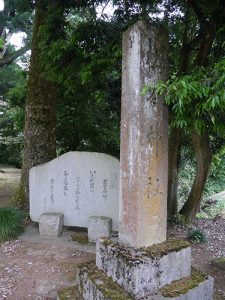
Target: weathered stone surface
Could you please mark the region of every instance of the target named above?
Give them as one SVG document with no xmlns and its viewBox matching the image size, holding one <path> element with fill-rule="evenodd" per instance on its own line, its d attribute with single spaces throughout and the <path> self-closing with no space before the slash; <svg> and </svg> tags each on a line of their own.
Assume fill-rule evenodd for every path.
<svg viewBox="0 0 225 300">
<path fill-rule="evenodd" d="M 97 242 L 96 251 L 96 264 L 98 268 L 102 270 L 118 284 L 123 287 L 126 291 L 135 295 L 138 299 L 146 295 L 155 293 L 162 287 L 174 281 L 190 275 L 191 269 L 191 249 L 188 242 L 176 241 L 172 240 L 158 245 L 154 245 L 148 248 L 138 249 L 125 246 L 108 240 L 101 239 Z"/>
<path fill-rule="evenodd" d="M 88 238 L 89 242 L 94 242 L 94 243 L 100 238 L 106 237 L 107 239 L 110 235 L 112 230 L 112 222 L 111 218 L 104 217 L 98 216 L 91 216 L 90 218 L 89 216 L 88 229 Z"/>
<path fill-rule="evenodd" d="M 45 236 L 49 236 L 58 237 L 63 231 L 63 222 L 64 218 L 63 214 L 57 213 L 46 213 L 41 215 L 39 225 L 39 231 L 40 235 Z"/>
<path fill-rule="evenodd" d="M 30 170 L 30 215 L 32 220 L 38 222 L 42 214 L 47 212 L 60 213 L 64 213 L 64 225 L 69 226 L 73 226 L 88 227 L 88 220 L 89 216 L 105 216 L 112 219 L 113 230 L 118 230 L 119 182 L 119 163 L 118 159 L 106 154 L 90 152 L 69 152 L 45 164 L 35 167 Z"/>
<path fill-rule="evenodd" d="M 96 267 L 94 263 L 90 263 L 79 267 L 78 270 L 78 275 L 77 275 L 80 292 L 84 300 L 108 300 L 112 299 L 121 300 L 130 300 L 135 299 L 126 293 L 122 288 L 112 281 L 112 279 L 108 277 L 100 270 Z"/>
<path fill-rule="evenodd" d="M 167 166 L 168 162 L 167 111 L 160 98 L 153 92 L 149 92 L 143 97 L 142 92 L 145 85 L 154 85 L 160 80 L 167 80 L 167 60 L 168 40 L 167 35 L 163 29 L 150 26 L 143 21 L 139 21 L 124 33 L 123 38 L 123 61 L 121 123 L 121 170 L 121 187 L 119 216 L 120 214 L 119 237 L 122 242 L 134 247 L 149 246 L 166 240 L 167 200 Z"/>
</svg>

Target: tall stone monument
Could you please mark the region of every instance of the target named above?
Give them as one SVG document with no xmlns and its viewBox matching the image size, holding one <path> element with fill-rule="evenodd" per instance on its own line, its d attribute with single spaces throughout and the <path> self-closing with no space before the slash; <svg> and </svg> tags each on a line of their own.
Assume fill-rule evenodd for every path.
<svg viewBox="0 0 225 300">
<path fill-rule="evenodd" d="M 160 80 L 166 80 L 168 72 L 167 69 L 168 37 L 164 29 L 146 26 L 144 22 L 139 22 L 133 27 L 126 31 L 123 36 L 123 61 L 122 94 L 121 135 L 121 159 L 120 172 L 121 176 L 120 207 L 119 215 L 120 221 L 119 236 L 121 241 L 133 247 L 149 246 L 166 240 L 166 229 L 167 211 L 166 207 L 167 195 L 168 143 L 167 130 L 168 132 L 167 108 L 162 104 L 162 100 L 153 92 L 149 91 L 146 95 L 142 95 L 142 90 L 146 85 L 151 86 L 155 85 Z"/>
<path fill-rule="evenodd" d="M 107 239 L 100 239 L 97 244 L 96 255 L 96 265 L 90 264 L 81 266 L 78 272 L 80 299 L 91 300 L 128 299 L 149 300 L 166 300 L 170 299 L 179 300 L 211 300 L 213 291 L 213 279 L 207 275 L 191 268 L 191 249 L 188 241 L 166 240 L 166 202 L 167 180 L 167 112 L 160 98 L 152 91 L 143 96 L 142 91 L 145 84 L 152 85 L 167 78 L 167 52 L 168 46 L 166 34 L 161 28 L 152 26 L 140 20 L 124 33 L 123 40 L 123 76 L 122 99 L 121 148 L 121 170 L 119 233 L 119 240 Z"/>
</svg>

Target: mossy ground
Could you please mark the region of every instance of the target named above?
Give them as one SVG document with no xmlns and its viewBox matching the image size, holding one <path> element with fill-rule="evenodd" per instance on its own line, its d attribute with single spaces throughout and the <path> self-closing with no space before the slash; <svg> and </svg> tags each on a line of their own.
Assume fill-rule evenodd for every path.
<svg viewBox="0 0 225 300">
<path fill-rule="evenodd" d="M 77 263 L 74 263 L 70 261 L 63 261 L 59 263 L 59 265 L 65 275 L 66 279 L 70 282 L 71 282 L 71 283 L 75 281 L 77 277 Z"/>
<path fill-rule="evenodd" d="M 57 292 L 58 296 L 58 299 L 61 300 L 80 300 L 82 299 L 78 289 L 78 287 L 67 287 L 62 289 Z"/>
<path fill-rule="evenodd" d="M 90 241 L 88 241 L 88 237 L 86 232 L 75 232 L 77 233 L 73 233 L 71 236 L 72 240 L 80 243 L 81 244 L 86 244 Z"/>
<path fill-rule="evenodd" d="M 192 269 L 191 276 L 184 278 L 180 280 L 174 281 L 172 284 L 168 285 L 167 285 L 160 290 L 161 294 L 165 297 L 171 297 L 169 298 L 177 297 L 188 292 L 190 290 L 196 287 L 202 282 L 206 279 L 208 278 L 207 275 L 193 268 Z"/>
<path fill-rule="evenodd" d="M 211 260 L 211 264 L 215 267 L 221 270 L 225 271 L 225 257 L 218 257 L 220 258 L 216 258 Z"/>
</svg>

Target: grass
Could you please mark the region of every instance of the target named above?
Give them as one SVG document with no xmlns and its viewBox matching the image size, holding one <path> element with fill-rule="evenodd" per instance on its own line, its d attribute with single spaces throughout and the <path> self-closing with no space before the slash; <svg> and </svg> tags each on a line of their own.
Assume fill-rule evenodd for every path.
<svg viewBox="0 0 225 300">
<path fill-rule="evenodd" d="M 193 228 L 189 230 L 188 235 L 188 239 L 191 243 L 195 244 L 202 243 L 206 243 L 207 241 L 207 239 L 203 231 L 197 228 Z"/>
<path fill-rule="evenodd" d="M 25 216 L 23 212 L 16 208 L 12 207 L 2 207 L 4 208 L 0 208 L 0 242 L 5 241 L 6 241 L 17 238 L 19 234 L 23 233 L 23 223 Z"/>
</svg>

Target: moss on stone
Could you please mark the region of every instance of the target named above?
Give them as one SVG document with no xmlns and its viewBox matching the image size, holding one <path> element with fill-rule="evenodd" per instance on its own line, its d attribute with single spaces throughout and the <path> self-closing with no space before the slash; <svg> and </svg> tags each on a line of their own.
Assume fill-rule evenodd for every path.
<svg viewBox="0 0 225 300">
<path fill-rule="evenodd" d="M 78 287 L 68 287 L 66 288 L 60 289 L 57 293 L 58 299 L 61 300 L 80 300 L 82 299 L 78 289 Z"/>
<path fill-rule="evenodd" d="M 225 257 L 218 257 L 220 258 L 215 258 L 211 260 L 211 264 L 215 267 L 221 270 L 225 271 Z"/>
<path fill-rule="evenodd" d="M 192 267 L 191 276 L 183 278 L 183 279 L 175 281 L 172 284 L 164 286 L 164 287 L 160 289 L 161 294 L 165 297 L 174 298 L 172 297 L 177 297 L 188 292 L 190 290 L 196 287 L 202 282 L 209 277 L 205 274 L 193 268 Z"/>
<path fill-rule="evenodd" d="M 114 242 L 109 239 L 105 239 L 101 242 L 105 247 L 110 246 L 110 251 L 112 254 L 115 253 L 115 255 L 119 255 L 119 258 L 123 260 L 124 262 L 130 266 L 141 263 L 147 258 L 158 258 L 173 252 L 177 252 L 181 250 L 191 246 L 189 242 L 181 240 L 169 240 L 162 243 L 153 245 L 149 247 L 144 247 L 135 249 L 135 248 L 125 246 L 125 245 L 117 243 Z"/>
<path fill-rule="evenodd" d="M 113 245 L 113 242 L 109 239 L 104 239 L 103 241 L 102 239 L 102 244 L 105 246 Z"/>
<path fill-rule="evenodd" d="M 79 232 L 71 234 L 71 236 L 72 240 L 80 243 L 81 244 L 86 244 L 90 241 L 88 241 L 88 237 L 86 232 Z"/>
<path fill-rule="evenodd" d="M 159 244 L 155 244 L 151 246 L 146 248 L 142 248 L 143 251 L 146 252 L 146 255 L 152 258 L 158 257 L 162 257 L 162 256 L 173 252 L 177 252 L 181 250 L 191 246 L 191 245 L 189 242 L 181 240 L 179 240 L 171 239 Z"/>
<path fill-rule="evenodd" d="M 83 264 L 81 269 L 80 270 L 80 274 L 85 273 L 87 274 L 88 278 L 96 287 L 103 295 L 105 299 L 112 300 L 133 300 L 134 298 L 129 294 L 128 294 L 109 277 L 105 275 L 105 273 L 97 268 L 94 263 L 90 263 L 88 264 Z"/>
</svg>

